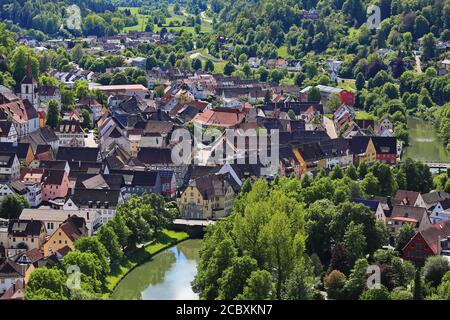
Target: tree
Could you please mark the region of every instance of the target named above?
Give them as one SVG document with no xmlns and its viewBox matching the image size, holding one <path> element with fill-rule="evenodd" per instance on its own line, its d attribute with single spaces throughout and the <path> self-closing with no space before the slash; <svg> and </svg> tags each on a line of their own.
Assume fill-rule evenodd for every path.
<svg viewBox="0 0 450 320">
<path fill-rule="evenodd" d="M 366 259 L 358 259 L 355 264 L 348 279 L 345 284 L 344 289 L 345 298 L 352 300 L 357 300 L 363 291 L 365 290 L 366 286 L 367 273 L 368 263 Z"/>
<path fill-rule="evenodd" d="M 366 194 L 370 196 L 373 195 L 379 195 L 380 193 L 380 185 L 379 180 L 372 174 L 374 173 L 368 173 L 364 178 L 362 182 L 361 183 L 362 188 Z"/>
<path fill-rule="evenodd" d="M 334 165 L 331 171 L 330 176 L 330 177 L 332 180 L 341 179 L 344 177 L 343 171 L 339 164 L 335 164 L 337 165 Z"/>
<path fill-rule="evenodd" d="M 83 122 L 83 127 L 86 129 L 90 129 L 92 127 L 91 120 L 90 112 L 88 110 L 84 109 L 83 109 L 81 113 L 82 114 Z"/>
<path fill-rule="evenodd" d="M 423 294 L 422 281 L 420 269 L 418 268 L 415 273 L 414 283 L 413 296 L 413 300 L 423 300 Z"/>
<path fill-rule="evenodd" d="M 355 85 L 357 90 L 360 91 L 364 89 L 365 85 L 365 80 L 364 75 L 360 72 L 359 72 L 356 77 Z"/>
<path fill-rule="evenodd" d="M 411 224 L 404 224 L 399 230 L 396 240 L 396 250 L 400 252 L 402 252 L 404 248 L 407 244 L 413 237 L 415 235 L 416 231 L 413 225 Z"/>
<path fill-rule="evenodd" d="M 342 104 L 340 97 L 338 94 L 332 94 L 326 103 L 326 105 L 327 109 L 331 112 L 335 112 Z"/>
<path fill-rule="evenodd" d="M 381 285 L 378 287 L 372 288 L 366 291 L 360 296 L 360 300 L 390 300 L 390 294 L 388 290 L 385 286 Z"/>
<path fill-rule="evenodd" d="M 192 60 L 192 68 L 196 71 L 200 69 L 201 69 L 202 65 L 202 63 L 200 59 L 196 58 Z"/>
<path fill-rule="evenodd" d="M 422 38 L 423 42 L 422 51 L 422 55 L 421 57 L 423 62 L 428 62 L 428 61 L 436 56 L 436 42 L 435 44 L 436 39 L 432 33 L 429 33 Z"/>
<path fill-rule="evenodd" d="M 117 237 L 118 242 L 122 249 L 123 250 L 125 249 L 128 243 L 128 238 L 131 234 L 131 231 L 126 224 L 125 220 L 123 216 L 124 215 L 116 215 L 115 217 L 108 222 L 107 226 L 110 226 Z"/>
<path fill-rule="evenodd" d="M 313 291 L 314 280 L 313 271 L 310 265 L 303 262 L 299 262 L 295 267 L 287 279 L 284 288 L 283 296 L 283 300 L 312 300 L 314 296 L 314 289 Z"/>
<path fill-rule="evenodd" d="M 60 109 L 58 104 L 55 100 L 51 100 L 49 103 L 47 112 L 46 121 L 46 125 L 47 125 L 53 129 L 55 129 L 59 122 L 60 118 Z"/>
<path fill-rule="evenodd" d="M 212 61 L 208 59 L 208 61 L 207 59 L 204 66 L 204 70 L 208 72 L 213 72 L 215 68 L 214 65 L 214 63 Z"/>
<path fill-rule="evenodd" d="M 118 263 L 123 256 L 123 252 L 122 252 L 118 237 L 115 233 L 113 228 L 109 225 L 104 225 L 100 230 L 98 234 L 99 240 L 104 246 L 108 252 L 111 259 L 113 263 Z"/>
<path fill-rule="evenodd" d="M 65 270 L 68 270 L 70 266 L 77 266 L 80 270 L 83 275 L 81 278 L 82 284 L 85 288 L 89 288 L 88 291 L 99 292 L 101 291 L 102 280 L 103 280 L 102 276 L 101 264 L 96 255 L 90 252 L 83 252 L 75 250 L 68 253 L 64 258 L 63 266 Z"/>
<path fill-rule="evenodd" d="M 269 223 L 262 229 L 262 237 L 266 239 L 266 243 L 268 246 L 268 253 L 269 257 L 268 259 L 274 268 L 276 283 L 276 293 L 277 299 L 281 299 L 281 292 L 283 283 L 288 276 L 293 267 L 293 263 L 295 256 L 293 241 L 287 215 L 280 212 L 273 215 Z"/>
<path fill-rule="evenodd" d="M 348 275 L 350 272 L 353 261 L 352 257 L 350 253 L 343 243 L 338 243 L 332 248 L 331 253 L 330 270 L 338 270 Z"/>
<path fill-rule="evenodd" d="M 351 164 L 347 167 L 346 172 L 346 176 L 353 180 L 358 180 L 358 177 L 357 172 L 355 166 L 352 164 Z"/>
<path fill-rule="evenodd" d="M 235 71 L 235 67 L 233 63 L 229 61 L 228 61 L 224 67 L 224 74 L 228 76 L 229 76 Z"/>
<path fill-rule="evenodd" d="M 10 194 L 5 196 L 4 196 L 1 202 L 0 207 L 0 217 L 6 219 L 18 219 L 23 209 L 30 207 L 27 200 L 23 195 L 16 195 Z"/>
<path fill-rule="evenodd" d="M 40 299 L 46 299 L 51 300 L 56 299 L 58 300 L 67 298 L 69 294 L 68 289 L 66 285 L 67 277 L 62 270 L 54 268 L 38 268 L 32 272 L 26 288 L 25 295 L 25 300 Z"/>
<path fill-rule="evenodd" d="M 84 237 L 79 239 L 74 243 L 76 249 L 82 252 L 89 252 L 94 254 L 97 258 L 101 267 L 101 273 L 99 279 L 101 279 L 103 283 L 110 271 L 109 260 L 109 255 L 105 247 L 99 240 L 97 236 L 90 237 Z"/>
<path fill-rule="evenodd" d="M 241 257 L 236 257 L 232 259 L 231 264 L 223 273 L 221 278 L 218 280 L 219 288 L 219 292 L 218 299 L 223 300 L 231 300 L 235 298 L 239 294 L 243 293 L 244 287 L 248 278 L 250 277 L 251 273 L 257 270 L 257 261 L 249 256 L 245 256 Z"/>
<path fill-rule="evenodd" d="M 366 239 L 364 235 L 364 225 L 355 223 L 356 222 L 352 221 L 348 226 L 344 236 L 344 244 L 349 251 L 352 256 L 355 260 L 363 257 L 366 251 L 367 244 Z"/>
<path fill-rule="evenodd" d="M 321 100 L 321 96 L 320 89 L 316 87 L 313 87 L 308 91 L 307 96 L 307 101 L 310 102 L 316 102 Z"/>
<path fill-rule="evenodd" d="M 427 259 L 423 268 L 423 274 L 426 281 L 431 283 L 435 288 L 440 284 L 443 277 L 449 270 L 450 272 L 450 267 L 448 261 L 445 257 L 441 256 L 431 256 L 427 258 Z"/>
<path fill-rule="evenodd" d="M 231 265 L 233 258 L 237 256 L 237 251 L 233 244 L 233 241 L 228 236 L 220 242 L 215 244 L 212 252 L 203 251 L 202 253 L 203 257 L 210 256 L 206 265 L 205 260 L 201 259 L 197 274 L 193 282 L 193 290 L 196 292 L 200 292 L 200 298 L 208 300 L 216 299 L 218 297 L 219 287 L 218 279 L 222 277 L 223 272 Z M 205 243 L 208 244 L 208 239 L 204 239 Z M 210 239 L 214 238 L 213 234 Z"/>
<path fill-rule="evenodd" d="M 18 46 L 12 53 L 12 57 L 9 64 L 9 69 L 16 83 L 20 83 L 22 81 L 26 74 L 28 66 L 31 66 L 32 75 L 37 79 L 39 75 L 39 61 L 35 57 L 30 49 L 24 46 Z"/>
<path fill-rule="evenodd" d="M 346 280 L 346 276 L 341 272 L 338 270 L 332 270 L 324 279 L 324 284 L 329 298 L 334 299 L 339 299 L 341 298 L 343 293 L 343 289 L 345 285 Z"/>
<path fill-rule="evenodd" d="M 270 299 L 272 295 L 273 286 L 272 279 L 272 275 L 268 271 L 264 270 L 258 270 L 253 272 L 252 272 L 250 276 L 247 280 L 242 294 L 237 297 L 238 300 L 263 300 Z"/>
<path fill-rule="evenodd" d="M 390 300 L 412 300 L 413 298 L 411 291 L 402 287 L 396 287 L 398 288 L 394 288 L 390 295 Z"/>
<path fill-rule="evenodd" d="M 366 175 L 368 172 L 368 166 L 366 162 L 360 162 L 358 166 L 358 173 L 359 179 L 364 179 Z"/>
</svg>

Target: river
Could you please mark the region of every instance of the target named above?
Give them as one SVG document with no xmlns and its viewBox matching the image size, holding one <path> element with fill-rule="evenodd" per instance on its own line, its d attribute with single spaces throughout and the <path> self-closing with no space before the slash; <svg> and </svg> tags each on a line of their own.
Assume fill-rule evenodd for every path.
<svg viewBox="0 0 450 320">
<path fill-rule="evenodd" d="M 450 152 L 445 147 L 441 140 L 440 141 L 435 129 L 431 123 L 414 117 L 408 117 L 409 137 L 410 145 L 403 150 L 403 158 L 409 157 L 415 160 L 418 160 L 432 162 L 450 162 Z"/>
<path fill-rule="evenodd" d="M 187 240 L 156 255 L 149 262 L 145 263 L 131 271 L 118 285 L 111 295 L 111 300 L 198 300 L 198 294 L 192 292 L 191 283 L 197 272 L 197 266 L 199 259 L 199 252 L 201 244 L 201 240 Z"/>
</svg>

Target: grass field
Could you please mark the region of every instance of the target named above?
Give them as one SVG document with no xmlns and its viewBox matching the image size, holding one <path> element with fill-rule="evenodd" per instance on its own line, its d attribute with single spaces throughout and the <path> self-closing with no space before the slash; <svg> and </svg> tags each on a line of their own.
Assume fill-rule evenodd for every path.
<svg viewBox="0 0 450 320">
<path fill-rule="evenodd" d="M 176 15 L 173 11 L 173 5 L 169 5 L 168 10 L 171 16 L 166 19 L 166 24 L 162 26 L 165 27 L 168 31 L 172 31 L 183 30 L 193 34 L 195 31 L 194 27 L 186 26 L 181 26 L 182 23 L 187 21 L 186 17 L 187 13 Z M 128 9 L 131 11 L 132 15 L 136 15 L 138 18 L 138 24 L 134 26 L 124 28 L 124 32 L 133 31 L 144 31 L 147 23 L 147 16 L 139 13 L 139 8 L 135 7 L 119 7 L 119 10 L 123 10 Z M 210 32 L 212 29 L 212 25 L 203 20 L 202 19 L 201 32 Z M 154 32 L 159 32 L 162 27 L 154 26 Z M 176 26 L 170 27 L 169 25 L 171 22 L 180 24 L 180 26 Z"/>
<path fill-rule="evenodd" d="M 367 112 L 363 111 L 357 111 L 356 114 L 356 120 L 377 120 L 377 117 Z"/>
<path fill-rule="evenodd" d="M 289 53 L 288 54 L 288 50 L 287 46 L 282 46 L 277 49 L 277 50 L 279 57 L 286 59 L 291 57 Z"/>
<path fill-rule="evenodd" d="M 121 262 L 120 266 L 115 268 L 107 278 L 107 286 L 108 292 L 103 295 L 106 299 L 119 282 L 130 270 L 143 263 L 149 261 L 154 254 L 175 244 L 181 241 L 189 238 L 188 234 L 184 232 L 177 232 L 169 230 L 163 230 L 156 240 L 146 244 L 132 253 L 131 255 L 127 257 Z"/>
</svg>

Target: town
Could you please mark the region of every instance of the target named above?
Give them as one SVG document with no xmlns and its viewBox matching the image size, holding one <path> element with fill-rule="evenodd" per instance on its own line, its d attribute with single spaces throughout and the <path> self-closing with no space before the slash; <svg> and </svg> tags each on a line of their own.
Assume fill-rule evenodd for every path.
<svg viewBox="0 0 450 320">
<path fill-rule="evenodd" d="M 27 35 L 16 36 L 0 23 L 0 67 L 0 271 L 0 300 L 47 299 L 127 299 L 120 290 L 129 271 L 163 248 L 204 237 L 198 270 L 191 286 L 201 299 L 360 299 L 373 300 L 450 299 L 450 163 L 439 159 L 418 159 L 411 155 L 407 119 L 414 112 L 424 115 L 428 104 L 437 110 L 441 141 L 432 142 L 444 151 L 448 146 L 450 118 L 448 95 L 450 43 L 436 40 L 434 67 L 430 66 L 419 80 L 407 72 L 393 80 L 400 60 L 393 60 L 386 70 L 374 70 L 374 76 L 366 81 L 361 71 L 355 79 L 342 78 L 348 63 L 332 56 L 315 63 L 291 57 L 264 57 L 242 52 L 235 63 L 216 60 L 207 52 L 196 49 L 189 59 L 163 51 L 178 45 L 184 35 L 165 28 L 159 32 L 132 30 L 111 35 L 44 39 Z M 67 271 L 73 264 L 80 267 L 82 287 L 75 290 L 66 287 Z M 381 287 L 365 287 L 367 266 L 376 265 L 381 271 Z M 423 86 L 420 95 L 407 88 L 415 81 L 442 81 L 447 86 Z M 218 35 L 211 41 L 224 52 L 235 50 L 225 35 Z M 320 18 L 318 10 L 305 10 L 303 18 L 314 21 Z M 183 143 L 190 151 L 178 162 L 175 156 Z M 284 250 L 282 262 L 272 260 L 272 250 Z M 382 48 L 376 52 L 380 58 L 396 52 Z M 262 288 L 256 293 L 251 291 L 250 279 Z M 10 84 L 3 72 L 12 65 Z M 239 292 L 232 288 L 231 281 L 238 281 Z M 417 43 L 428 42 L 426 34 Z M 189 136 L 181 139 L 180 130 Z M 216 259 L 225 265 L 214 266 Z M 376 61 L 365 68 L 375 68 Z"/>
</svg>

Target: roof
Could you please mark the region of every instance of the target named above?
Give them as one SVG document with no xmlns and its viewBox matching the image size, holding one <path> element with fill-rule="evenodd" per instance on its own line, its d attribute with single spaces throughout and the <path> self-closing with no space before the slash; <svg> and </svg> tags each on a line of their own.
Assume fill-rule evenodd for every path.
<svg viewBox="0 0 450 320">
<path fill-rule="evenodd" d="M 197 114 L 192 121 L 198 122 L 205 125 L 212 125 L 222 127 L 232 127 L 237 125 L 241 123 L 245 118 L 245 114 L 239 110 L 233 109 L 218 108 L 214 110 L 207 109 L 202 113 Z"/>
<path fill-rule="evenodd" d="M 36 220 L 11 219 L 8 226 L 8 234 L 14 237 L 19 237 L 38 236 L 41 234 L 41 230 L 46 229 L 42 221 Z"/>
<path fill-rule="evenodd" d="M 8 137 L 9 134 L 12 126 L 14 124 L 10 121 L 4 120 L 0 120 L 0 136 L 3 137 Z"/>
<path fill-rule="evenodd" d="M 161 135 L 166 135 L 170 133 L 173 129 L 174 125 L 172 122 L 164 121 L 160 121 L 150 120 L 146 122 L 141 122 L 136 124 L 135 129 L 143 129 L 144 131 L 144 135 L 148 134 L 152 134 L 155 133 Z"/>
<path fill-rule="evenodd" d="M 55 132 L 62 133 L 70 133 L 75 134 L 84 133 L 84 131 L 79 121 L 75 120 L 61 120 L 58 124 L 55 129 Z"/>
<path fill-rule="evenodd" d="M 19 159 L 19 160 L 23 160 L 26 159 L 30 147 L 30 143 L 19 143 L 15 146 L 13 143 L 9 143 L 5 142 L 4 143 L 0 143 L 0 152 L 2 152 L 15 153 Z"/>
<path fill-rule="evenodd" d="M 58 185 L 58 186 L 62 185 L 66 172 L 63 170 L 46 170 L 42 179 L 43 183 L 49 185 Z"/>
<path fill-rule="evenodd" d="M 172 158 L 172 150 L 170 149 L 147 148 L 146 148 L 141 148 L 137 155 L 137 160 L 142 163 L 145 164 L 171 164 L 173 163 Z"/>
<path fill-rule="evenodd" d="M 59 89 L 57 86 L 43 85 L 39 87 L 39 91 L 38 91 L 40 96 L 55 96 L 59 90 Z"/>
<path fill-rule="evenodd" d="M 57 160 L 78 161 L 93 162 L 97 162 L 99 156 L 100 150 L 99 148 L 77 147 L 64 147 L 60 146 L 58 150 L 56 158 Z"/>
<path fill-rule="evenodd" d="M 301 145 L 298 146 L 298 150 L 303 159 L 304 160 L 308 162 L 311 161 L 315 161 L 323 158 L 324 154 L 319 144 L 320 143 L 313 142 L 315 143 L 309 143 Z"/>
<path fill-rule="evenodd" d="M 117 206 L 121 197 L 121 190 L 113 190 L 91 189 L 82 189 L 76 188 L 73 195 L 68 196 L 77 206 L 85 208 L 88 207 L 90 202 L 91 202 L 94 209 L 97 205 L 97 202 L 102 208 L 106 205 L 112 208 Z"/>
<path fill-rule="evenodd" d="M 404 204 L 409 205 L 414 205 L 418 198 L 420 194 L 419 192 L 403 190 L 398 190 L 395 195 L 394 198 L 395 200 L 402 201 Z"/>
<path fill-rule="evenodd" d="M 450 221 L 447 221 L 431 225 L 425 229 L 418 232 L 410 241 L 411 243 L 420 234 L 432 251 L 436 254 L 438 254 L 439 243 L 439 239 L 444 239 L 450 236 Z M 405 248 L 410 244 L 408 243 Z"/>
<path fill-rule="evenodd" d="M 134 171 L 133 175 L 132 186 L 155 186 L 158 176 L 158 172 L 156 171 Z"/>
<path fill-rule="evenodd" d="M 79 238 L 85 235 L 86 234 L 85 227 L 85 222 L 84 218 L 82 218 L 75 216 L 71 216 L 58 228 L 65 233 L 72 242 L 76 241 Z"/>
<path fill-rule="evenodd" d="M 0 152 L 0 167 L 9 168 L 13 165 L 14 161 L 15 157 L 16 159 L 16 155 L 15 153 L 5 152 Z"/>
<path fill-rule="evenodd" d="M 71 216 L 75 215 L 79 217 L 83 218 L 83 220 L 88 221 L 94 217 L 97 211 L 81 210 L 79 211 L 75 210 L 39 209 L 23 209 L 23 210 L 19 218 L 23 220 L 35 220 L 39 219 L 42 221 L 48 221 L 63 222 L 67 220 Z"/>
<path fill-rule="evenodd" d="M 447 193 L 443 191 L 433 191 L 433 192 L 422 194 L 422 198 L 427 205 L 432 205 L 437 204 L 437 203 L 447 199 L 450 199 L 450 195 Z"/>
<path fill-rule="evenodd" d="M 18 264 L 11 260 L 8 259 L 1 263 L 0 264 L 0 278 L 21 278 L 25 276 L 25 273 L 28 268 L 28 266 Z"/>
<path fill-rule="evenodd" d="M 38 113 L 28 100 L 19 100 L 4 104 L 0 104 L 0 110 L 2 110 L 7 117 L 11 117 L 12 120 L 17 123 L 25 124 L 28 120 L 35 119 L 39 117 Z"/>
<path fill-rule="evenodd" d="M 397 154 L 397 141 L 396 137 L 371 137 L 373 143 L 376 150 L 377 154 Z"/>
<path fill-rule="evenodd" d="M 418 222 L 422 221 L 423 216 L 427 214 L 427 210 L 425 208 L 413 206 L 403 205 L 394 205 L 393 208 L 391 216 L 392 221 L 393 220 L 398 220 L 408 222 Z"/>
<path fill-rule="evenodd" d="M 378 201 L 374 200 L 369 200 L 355 199 L 351 199 L 351 201 L 358 204 L 362 204 L 369 208 L 372 211 L 376 211 L 378 207 L 379 203 Z"/>
</svg>

